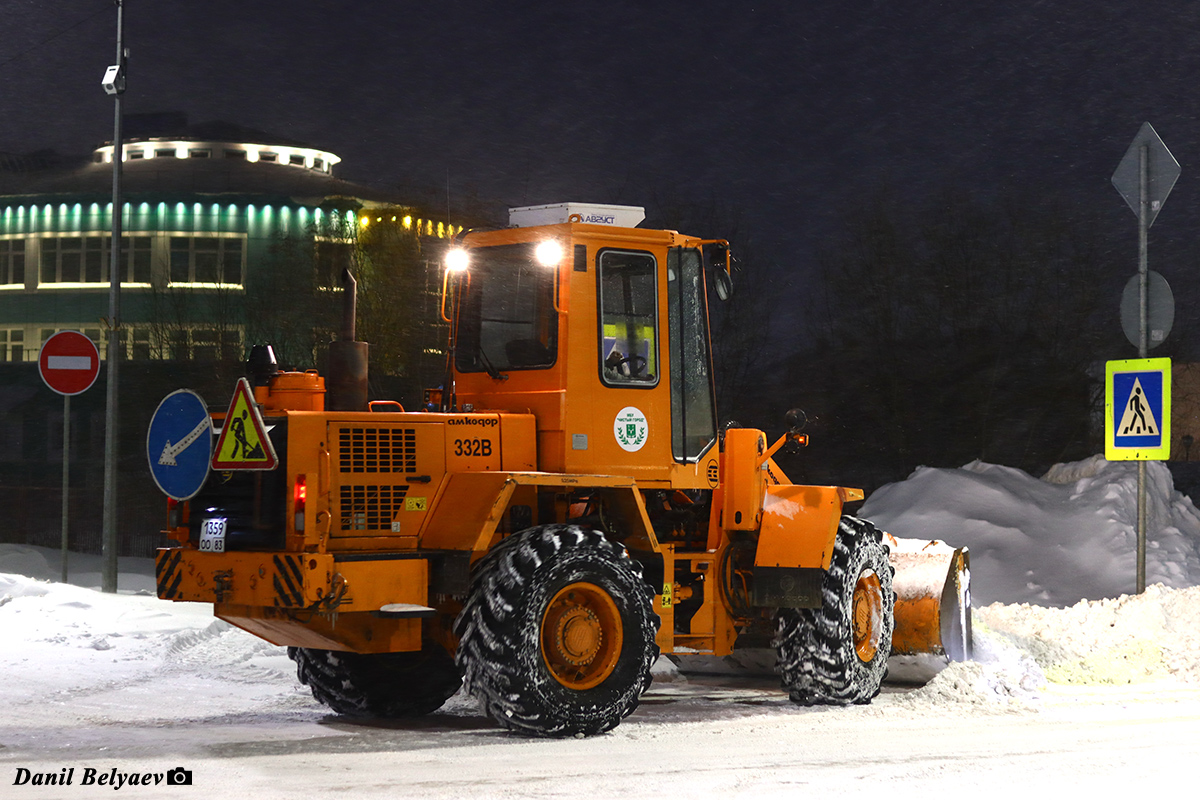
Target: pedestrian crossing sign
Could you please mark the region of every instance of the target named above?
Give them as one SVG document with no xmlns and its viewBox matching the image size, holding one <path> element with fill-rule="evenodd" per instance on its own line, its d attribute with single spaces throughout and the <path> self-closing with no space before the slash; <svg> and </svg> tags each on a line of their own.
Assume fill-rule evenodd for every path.
<svg viewBox="0 0 1200 800">
<path fill-rule="evenodd" d="M 1171 427 L 1171 361 L 1167 358 L 1112 361 L 1106 363 L 1105 454 L 1106 460 L 1168 460 L 1170 455 Z"/>
<path fill-rule="evenodd" d="M 257 405 L 253 400 L 249 382 L 243 377 L 239 381 L 224 421 L 214 451 L 211 464 L 214 470 L 270 470 L 276 467 L 278 460 Z"/>
</svg>

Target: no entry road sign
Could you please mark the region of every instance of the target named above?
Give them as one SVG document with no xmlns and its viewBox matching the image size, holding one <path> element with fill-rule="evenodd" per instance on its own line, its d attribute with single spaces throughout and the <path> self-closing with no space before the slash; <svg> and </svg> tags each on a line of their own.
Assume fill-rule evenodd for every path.
<svg viewBox="0 0 1200 800">
<path fill-rule="evenodd" d="M 39 369 L 42 379 L 49 388 L 62 395 L 69 396 L 80 394 L 90 388 L 96 379 L 99 369 L 99 353 L 95 345 L 88 337 L 77 331 L 60 331 L 49 338 L 42 346 L 39 358 Z"/>
</svg>

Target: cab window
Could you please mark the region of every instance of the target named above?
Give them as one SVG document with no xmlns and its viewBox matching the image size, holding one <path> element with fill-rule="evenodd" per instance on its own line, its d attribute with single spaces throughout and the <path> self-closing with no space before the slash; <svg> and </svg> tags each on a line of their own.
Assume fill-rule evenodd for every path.
<svg viewBox="0 0 1200 800">
<path fill-rule="evenodd" d="M 716 439 L 716 422 L 713 384 L 710 372 L 709 331 L 702 258 L 699 250 L 692 248 L 672 248 L 667 256 L 668 343 L 670 370 L 673 454 L 676 460 L 683 463 L 698 461 Z"/>
<path fill-rule="evenodd" d="M 472 260 L 463 291 L 460 309 L 455 364 L 460 372 L 487 372 L 497 374 L 511 370 L 544 369 L 554 365 L 557 359 L 557 314 L 553 306 L 553 272 L 535 262 L 531 245 L 522 244 L 480 248 L 471 251 Z"/>
<path fill-rule="evenodd" d="M 649 253 L 607 250 L 600 253 L 598 260 L 600 339 L 600 372 L 603 382 L 610 386 L 647 388 L 658 384 L 658 375 L 656 261 Z"/>
</svg>

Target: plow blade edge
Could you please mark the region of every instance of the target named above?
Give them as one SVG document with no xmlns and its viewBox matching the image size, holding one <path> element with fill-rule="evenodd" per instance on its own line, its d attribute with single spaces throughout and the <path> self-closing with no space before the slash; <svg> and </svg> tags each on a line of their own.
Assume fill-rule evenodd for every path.
<svg viewBox="0 0 1200 800">
<path fill-rule="evenodd" d="M 895 571 L 893 582 L 895 593 L 895 626 L 891 653 L 899 655 L 931 654 L 948 656 L 951 661 L 966 661 L 972 659 L 969 553 L 967 548 L 954 548 L 939 540 L 933 541 L 897 538 L 886 534 L 885 538 L 890 550 L 889 560 Z"/>
</svg>

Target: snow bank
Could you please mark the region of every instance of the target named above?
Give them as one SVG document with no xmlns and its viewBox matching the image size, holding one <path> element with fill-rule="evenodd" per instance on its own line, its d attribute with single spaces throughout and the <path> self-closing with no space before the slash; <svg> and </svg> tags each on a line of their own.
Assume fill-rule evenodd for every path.
<svg viewBox="0 0 1200 800">
<path fill-rule="evenodd" d="M 971 548 L 972 594 L 976 604 L 996 602 L 1067 606 L 1086 598 L 1114 597 L 1134 592 L 1136 577 L 1136 463 L 1107 461 L 1098 456 L 1079 463 L 1055 465 L 1041 480 L 1013 468 L 975 462 L 958 469 L 918 468 L 907 480 L 879 488 L 862 507 L 861 514 L 897 537 L 937 539 Z M 1148 518 L 1147 583 L 1180 589 L 1200 584 L 1200 514 L 1189 498 L 1175 490 L 1169 470 L 1160 462 L 1147 463 Z"/>
<path fill-rule="evenodd" d="M 1153 584 L 1143 594 L 1096 601 L 1082 601 L 1066 609 L 1051 609 L 1037 606 L 993 604 L 975 611 L 975 619 L 985 636 L 997 638 L 1031 655 L 1051 682 L 1063 684 L 1130 684 L 1170 678 L 1200 684 L 1200 587 L 1177 590 Z"/>
<path fill-rule="evenodd" d="M 0 544 L 0 580 L 4 574 L 19 575 L 45 581 L 59 581 L 61 577 L 61 552 L 54 549 L 16 544 Z M 152 558 L 123 558 L 119 559 L 118 589 L 122 591 L 153 595 L 157 592 L 154 577 L 154 562 Z M 97 589 L 101 587 L 102 557 L 97 555 L 68 552 L 68 584 Z"/>
<path fill-rule="evenodd" d="M 1049 685 L 1108 686 L 1170 682 L 1200 685 L 1200 586 L 1177 590 L 1154 584 L 1141 595 L 1079 602 L 1068 608 L 1051 608 L 1027 604 L 1007 605 L 996 603 L 975 610 L 975 661 L 946 665 L 921 687 L 889 702 L 907 713 L 929 711 L 952 706 L 986 714 L 1040 711 Z"/>
</svg>

